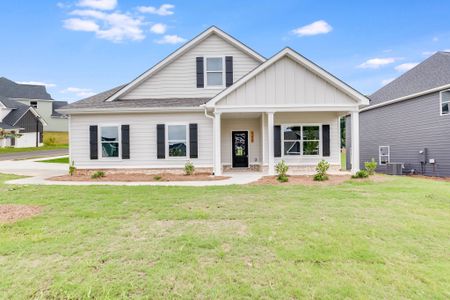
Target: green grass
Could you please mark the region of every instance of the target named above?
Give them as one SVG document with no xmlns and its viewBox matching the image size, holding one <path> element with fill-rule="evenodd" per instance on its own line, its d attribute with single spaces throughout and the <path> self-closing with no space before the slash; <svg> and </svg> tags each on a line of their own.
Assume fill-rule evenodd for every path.
<svg viewBox="0 0 450 300">
<path fill-rule="evenodd" d="M 341 299 L 449 299 L 450 292 L 450 183 L 408 178 L 396 178 L 383 182 L 352 181 L 338 186 L 323 187 L 285 186 L 247 186 L 192 188 L 177 187 L 49 186 L 9 186 L 1 183 L 13 176 L 0 175 L 0 203 L 11 203 L 40 205 L 44 208 L 41 215 L 12 224 L 0 225 L 0 297 L 7 299 L 42 298 L 74 299 L 89 298 L 143 298 L 156 299 L 179 298 L 223 299 L 262 298 L 294 299 L 298 298 Z"/>
<path fill-rule="evenodd" d="M 61 157 L 59 158 L 52 159 L 46 160 L 41 160 L 38 162 L 51 163 L 56 163 L 69 164 L 69 157 Z"/>
<path fill-rule="evenodd" d="M 37 151 L 48 150 L 67 149 L 68 147 L 67 143 L 66 145 L 61 145 L 47 146 L 45 145 L 41 147 L 20 148 L 11 148 L 13 147 L 0 148 L 0 154 L 10 153 L 27 152 L 32 152 Z"/>
<path fill-rule="evenodd" d="M 44 144 L 45 143 L 47 143 L 50 138 L 53 138 L 56 145 L 66 145 L 69 143 L 68 140 L 68 132 L 57 132 L 45 131 L 43 135 Z"/>
</svg>

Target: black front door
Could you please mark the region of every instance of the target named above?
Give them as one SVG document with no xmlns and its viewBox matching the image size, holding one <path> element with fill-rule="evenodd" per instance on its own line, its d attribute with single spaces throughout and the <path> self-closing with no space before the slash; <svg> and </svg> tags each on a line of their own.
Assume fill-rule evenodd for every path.
<svg viewBox="0 0 450 300">
<path fill-rule="evenodd" d="M 248 132 L 244 131 L 233 131 L 232 134 L 232 167 L 248 167 Z"/>
</svg>

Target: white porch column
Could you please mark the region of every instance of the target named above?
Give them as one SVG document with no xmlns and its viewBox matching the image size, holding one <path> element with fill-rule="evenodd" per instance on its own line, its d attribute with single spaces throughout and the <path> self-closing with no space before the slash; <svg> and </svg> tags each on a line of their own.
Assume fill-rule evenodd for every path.
<svg viewBox="0 0 450 300">
<path fill-rule="evenodd" d="M 221 154 L 221 113 L 219 112 L 215 112 L 214 124 L 213 128 L 214 132 L 213 136 L 214 140 L 214 175 L 216 176 L 220 176 L 222 175 Z"/>
<path fill-rule="evenodd" d="M 353 174 L 360 170 L 360 151 L 359 130 L 359 111 L 355 111 L 351 113 L 351 168 L 352 166 L 351 171 Z"/>
<path fill-rule="evenodd" d="M 273 112 L 268 112 L 267 114 L 268 120 L 267 124 L 268 128 L 268 173 L 270 175 L 275 175 L 274 158 L 274 114 Z"/>
</svg>

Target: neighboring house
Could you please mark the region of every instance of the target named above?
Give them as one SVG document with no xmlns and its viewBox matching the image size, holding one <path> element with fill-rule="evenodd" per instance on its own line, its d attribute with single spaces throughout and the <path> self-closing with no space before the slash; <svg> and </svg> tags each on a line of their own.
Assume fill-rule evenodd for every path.
<svg viewBox="0 0 450 300">
<path fill-rule="evenodd" d="M 14 147 L 18 148 L 29 147 L 35 147 L 42 146 L 43 142 L 43 128 L 46 124 L 42 117 L 31 107 L 17 101 L 0 96 L 0 147 Z"/>
<path fill-rule="evenodd" d="M 438 52 L 370 96 L 370 105 L 360 111 L 360 166 L 373 158 L 378 162 L 378 172 L 386 172 L 387 163 L 403 163 L 405 172 L 414 171 L 421 174 L 439 176 L 450 176 L 450 115 L 449 111 L 450 99 L 450 52 Z M 347 139 L 351 144 L 351 137 L 349 132 Z M 350 126 L 351 121 L 347 119 L 347 125 Z"/>
<path fill-rule="evenodd" d="M 225 168 L 249 168 L 275 174 L 274 165 L 284 159 L 292 170 L 314 170 L 315 165 L 322 159 L 327 160 L 336 171 L 340 168 L 340 116 L 350 113 L 357 121 L 360 107 L 368 104 L 367 98 L 290 48 L 286 48 L 267 59 L 216 27 L 211 27 L 187 43 L 131 82 L 69 105 L 58 111 L 69 115 L 70 141 L 70 158 L 78 169 L 118 168 L 125 169 L 182 169 L 187 161 L 192 161 L 197 168 L 210 171 L 219 176 Z M 350 129 L 357 133 L 358 125 Z"/>
<path fill-rule="evenodd" d="M 10 80 L 4 77 L 0 77 L 0 95 L 20 102 L 34 108 L 45 121 L 48 125 L 45 127 L 45 131 L 68 131 L 68 126 L 67 117 L 55 111 L 68 103 L 65 101 L 57 101 L 53 100 L 50 94 L 46 91 L 46 87 L 42 85 L 20 84 Z"/>
</svg>

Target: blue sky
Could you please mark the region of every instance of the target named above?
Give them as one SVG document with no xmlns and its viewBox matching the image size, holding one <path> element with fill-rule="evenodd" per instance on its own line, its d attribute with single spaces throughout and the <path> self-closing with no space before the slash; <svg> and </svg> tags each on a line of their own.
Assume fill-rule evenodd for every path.
<svg viewBox="0 0 450 300">
<path fill-rule="evenodd" d="M 289 46 L 329 71 L 363 93 L 371 93 L 436 51 L 450 49 L 450 23 L 448 19 L 450 1 L 332 1 L 268 1 L 264 0 L 252 1 L 214 1 L 92 0 L 31 1 L 17 0 L 13 1 L 0 1 L 0 75 L 18 82 L 44 82 L 55 99 L 73 101 L 130 81 L 181 45 L 211 25 L 216 25 L 268 58 L 285 46 Z"/>
</svg>

